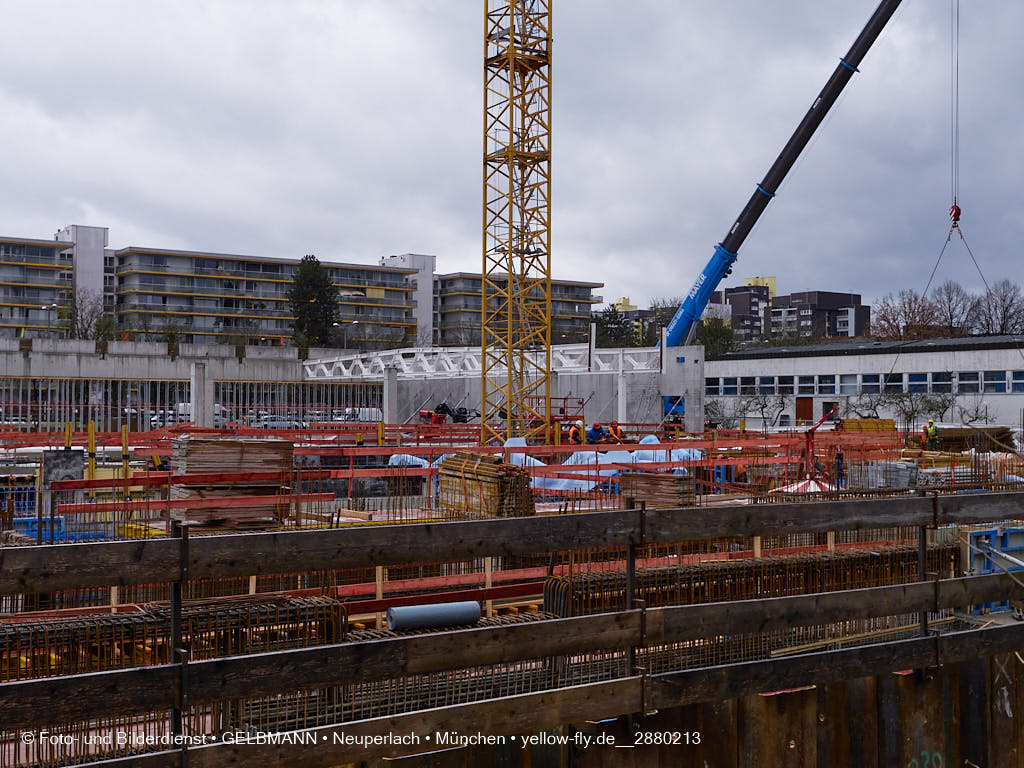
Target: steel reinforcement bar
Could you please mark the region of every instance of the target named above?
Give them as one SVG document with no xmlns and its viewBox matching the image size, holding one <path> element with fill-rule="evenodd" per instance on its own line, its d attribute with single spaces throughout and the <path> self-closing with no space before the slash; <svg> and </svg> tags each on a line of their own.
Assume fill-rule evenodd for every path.
<svg viewBox="0 0 1024 768">
<path fill-rule="evenodd" d="M 762 631 L 856 617 L 872 617 L 964 607 L 976 603 L 1024 596 L 1020 582 L 1005 573 L 820 594 L 619 612 L 545 622 L 543 633 L 533 624 L 473 629 L 209 660 L 188 664 L 187 691 L 182 690 L 179 664 L 5 683 L 0 686 L 0 720 L 9 728 L 170 709 L 184 694 L 190 702 L 265 695 L 311 686 L 383 679 L 513 660 L 674 642 L 720 634 Z M 1024 493 L 1013 493 L 698 510 L 638 510 L 533 518 L 193 538 L 183 547 L 180 539 L 0 549 L 0 592 L 189 578 L 318 567 L 322 564 L 375 565 L 493 554 L 525 554 L 537 549 L 539 540 L 551 550 L 700 539 L 900 525 L 925 526 L 1024 518 Z M 443 729 L 446 723 L 493 733 L 527 732 L 555 725 L 880 672 L 939 664 L 1024 647 L 1024 625 L 994 627 L 783 658 L 722 665 L 654 675 L 637 675 L 579 686 L 330 726 L 309 733 L 383 734 L 390 731 Z M 246 760 L 266 759 L 280 765 L 307 764 L 313 754 L 275 745 L 216 745 L 188 750 L 188 765 L 226 765 L 238 760 L 242 749 Z M 316 749 L 315 760 L 334 763 L 414 751 L 404 744 L 369 746 L 329 739 Z M 132 757 L 132 765 L 181 765 L 182 753 L 175 751 Z"/>
</svg>

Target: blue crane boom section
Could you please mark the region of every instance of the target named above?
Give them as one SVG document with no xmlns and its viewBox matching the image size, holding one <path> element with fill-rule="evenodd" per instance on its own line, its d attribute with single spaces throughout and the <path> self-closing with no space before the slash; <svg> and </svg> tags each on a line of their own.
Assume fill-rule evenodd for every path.
<svg viewBox="0 0 1024 768">
<path fill-rule="evenodd" d="M 902 0 L 882 0 L 846 55 L 840 62 L 766 175 L 757 188 L 722 242 L 715 246 L 714 254 L 699 275 L 666 329 L 666 346 L 677 346 L 691 342 L 699 320 L 711 297 L 723 278 L 730 274 L 739 249 L 797 159 L 857 69 L 861 61 L 899 6 Z"/>
</svg>

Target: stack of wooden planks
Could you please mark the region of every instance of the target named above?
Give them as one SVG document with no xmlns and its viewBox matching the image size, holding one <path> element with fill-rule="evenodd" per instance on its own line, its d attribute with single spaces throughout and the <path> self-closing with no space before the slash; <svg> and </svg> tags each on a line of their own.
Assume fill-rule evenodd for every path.
<svg viewBox="0 0 1024 768">
<path fill-rule="evenodd" d="M 637 503 L 646 502 L 648 508 L 676 508 L 696 505 L 697 500 L 693 477 L 664 473 L 625 473 L 620 478 L 620 491 L 622 499 L 631 498 Z"/>
<path fill-rule="evenodd" d="M 293 444 L 279 439 L 200 438 L 187 436 L 174 440 L 172 447 L 172 472 L 170 490 L 170 499 L 210 499 L 247 497 L 263 497 L 257 502 L 243 506 L 214 505 L 200 509 L 172 510 L 172 518 L 220 528 L 260 529 L 279 524 L 287 514 L 292 501 L 290 485 L 293 465 Z M 279 472 L 279 480 L 258 482 L 248 481 L 210 483 L 202 486 L 174 484 L 174 474 Z M 280 502 L 269 502 L 266 497 L 279 496 Z"/>
<path fill-rule="evenodd" d="M 896 431 L 895 419 L 867 418 L 844 418 L 841 422 L 841 430 L 847 432 L 887 432 Z"/>
<path fill-rule="evenodd" d="M 503 463 L 499 457 L 460 451 L 455 456 L 444 460 L 439 466 L 440 502 L 441 508 L 451 516 L 461 518 L 516 517 L 535 515 L 534 497 L 528 471 L 523 467 Z"/>
</svg>

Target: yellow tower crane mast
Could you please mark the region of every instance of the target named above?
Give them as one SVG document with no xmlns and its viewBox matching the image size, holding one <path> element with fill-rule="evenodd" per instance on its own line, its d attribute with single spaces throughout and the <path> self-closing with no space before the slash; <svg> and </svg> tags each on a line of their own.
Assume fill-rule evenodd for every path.
<svg viewBox="0 0 1024 768">
<path fill-rule="evenodd" d="M 483 263 L 481 297 L 482 325 L 482 351 L 481 442 L 488 443 L 516 436 L 535 438 L 547 434 L 550 408 L 551 287 L 550 236 L 551 20 L 550 0 L 485 0 Z"/>
</svg>

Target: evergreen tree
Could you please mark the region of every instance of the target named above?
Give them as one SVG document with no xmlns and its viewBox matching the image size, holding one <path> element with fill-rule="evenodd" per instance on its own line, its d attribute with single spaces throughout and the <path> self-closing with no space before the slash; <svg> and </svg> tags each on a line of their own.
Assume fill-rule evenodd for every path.
<svg viewBox="0 0 1024 768">
<path fill-rule="evenodd" d="M 310 346 L 326 346 L 330 344 L 334 323 L 338 321 L 337 293 L 327 271 L 314 255 L 306 255 L 302 259 L 296 272 L 288 296 L 294 320 L 294 336 L 303 340 Z"/>
<path fill-rule="evenodd" d="M 613 305 L 596 315 L 596 343 L 598 347 L 609 348 L 632 347 L 637 345 L 637 336 L 634 324 L 620 313 Z"/>
</svg>

